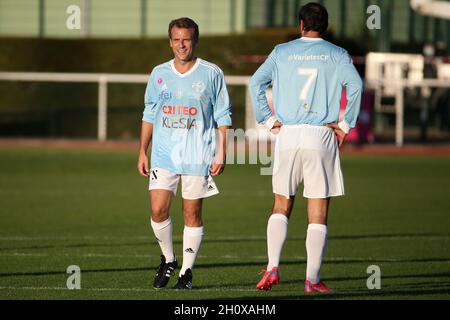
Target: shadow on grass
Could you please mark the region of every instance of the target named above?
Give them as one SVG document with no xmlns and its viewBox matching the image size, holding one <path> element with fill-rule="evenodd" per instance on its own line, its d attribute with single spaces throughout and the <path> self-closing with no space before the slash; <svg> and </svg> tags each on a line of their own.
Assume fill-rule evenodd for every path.
<svg viewBox="0 0 450 320">
<path fill-rule="evenodd" d="M 234 267 L 247 267 L 251 266 L 260 267 L 264 265 L 262 262 L 246 262 L 219 263 L 201 264 L 197 264 L 195 269 L 223 268 Z M 143 267 L 125 268 L 95 269 L 83 269 L 82 273 L 93 273 L 116 272 L 132 272 L 151 271 L 157 268 L 154 266 L 141 266 Z M 0 273 L 0 277 L 25 276 L 40 276 L 51 275 L 66 274 L 66 271 L 39 271 L 37 272 L 22 272 Z M 383 279 L 408 278 L 450 277 L 450 272 L 443 273 L 420 274 L 408 275 L 383 275 Z M 334 281 L 364 280 L 367 277 L 363 276 L 361 277 L 340 277 L 328 278 L 325 280 Z M 296 265 L 306 263 L 303 261 L 286 261 L 281 265 Z M 301 280 L 291 280 L 283 283 L 295 283 Z M 336 263 L 333 261 L 332 261 L 326 263 L 331 264 Z M 359 260 L 354 262 L 362 262 Z M 447 258 L 445 261 L 449 261 Z M 337 262 L 341 264 L 341 261 Z"/>
<path fill-rule="evenodd" d="M 66 248 L 81 248 L 104 247 L 120 247 L 135 246 L 139 246 L 150 245 L 152 242 L 138 242 L 134 243 L 114 243 L 106 244 L 86 243 L 72 244 L 50 245 L 44 245 L 40 246 L 38 245 L 23 247 L 8 247 L 0 248 L 0 251 L 19 250 L 38 250 L 43 249 Z"/>
<path fill-rule="evenodd" d="M 119 243 L 115 242 L 103 243 L 96 243 L 90 242 L 70 244 L 35 245 L 23 247 L 6 247 L 0 248 L 0 251 L 17 250 L 33 250 L 59 248 L 72 248 L 95 247 L 115 247 L 142 246 L 154 244 L 153 238 L 149 235 L 149 240 L 144 242 L 135 242 Z M 423 234 L 411 233 L 407 233 L 405 234 L 394 234 L 360 235 L 352 235 L 330 236 L 327 238 L 330 240 L 347 240 L 370 239 L 381 239 L 386 238 L 390 239 L 415 238 L 433 238 L 437 237 L 448 238 L 450 235 L 445 234 L 421 233 Z M 224 243 L 257 242 L 266 242 L 266 237 L 232 237 L 228 238 L 224 237 L 212 238 L 214 237 L 205 237 L 201 243 L 219 243 L 224 244 Z M 296 237 L 288 237 L 287 241 L 304 241 L 306 236 L 298 236 Z M 176 239 L 172 242 L 175 244 L 182 244 L 182 239 Z"/>
<path fill-rule="evenodd" d="M 405 275 L 401 275 L 383 276 L 383 279 L 406 279 L 410 278 L 414 279 L 425 278 L 450 278 L 450 273 L 435 273 L 431 274 L 423 274 Z M 241 288 L 243 287 L 254 288 L 256 284 L 260 279 L 260 277 L 255 277 L 253 282 L 244 282 L 229 284 L 221 284 L 221 286 L 213 285 L 206 285 L 196 288 L 203 289 L 220 289 L 220 287 L 235 288 Z M 410 290 L 417 286 L 419 288 L 424 287 L 428 287 L 432 286 L 436 288 L 439 287 L 447 287 L 449 290 L 447 291 L 450 295 L 450 282 L 446 281 L 441 281 L 437 284 L 428 282 L 424 284 L 419 282 L 403 285 L 397 285 L 400 286 L 406 290 Z M 329 277 L 322 279 L 326 282 L 355 281 L 359 280 L 364 284 L 366 283 L 367 277 L 361 276 L 362 277 L 357 276 L 353 277 Z M 298 278 L 300 279 L 282 280 L 277 288 L 287 285 L 296 285 L 303 290 L 304 278 Z M 378 290 L 369 290 L 364 287 L 363 290 L 365 292 L 372 292 Z M 351 292 L 354 290 L 343 290 L 343 292 Z M 357 291 L 360 291 L 358 287 Z M 391 288 L 388 290 L 392 290 Z"/>
<path fill-rule="evenodd" d="M 324 263 L 328 265 L 343 264 L 354 264 L 375 263 L 373 262 L 382 263 L 417 263 L 440 262 L 450 262 L 450 258 L 434 258 L 412 259 L 375 259 L 377 258 L 347 259 L 343 258 L 338 260 L 330 260 L 324 259 Z M 266 260 L 262 261 L 244 261 L 240 262 L 206 263 L 199 263 L 195 265 L 195 269 L 206 269 L 220 267 L 228 267 L 251 266 L 259 266 L 262 268 L 266 268 Z M 287 265 L 295 265 L 306 264 L 306 259 L 298 259 L 294 260 L 290 260 L 281 262 L 281 267 Z"/>
<path fill-rule="evenodd" d="M 156 266 L 150 266 L 146 267 L 126 268 L 97 269 L 82 269 L 81 272 L 84 273 L 95 273 L 114 272 L 118 272 L 151 271 L 156 270 Z M 260 266 L 262 262 L 238 262 L 234 263 L 229 263 L 207 264 L 198 264 L 195 269 L 208 268 L 228 267 L 251 266 Z M 66 274 L 66 271 L 41 271 L 37 272 L 22 272 L 4 273 L 0 273 L 0 277 L 23 276 L 40 276 L 51 275 Z M 289 262 L 285 264 L 298 264 L 298 262 Z"/>
<path fill-rule="evenodd" d="M 398 288 L 399 289 L 386 289 L 372 290 L 364 289 L 356 291 L 346 291 L 330 293 L 320 293 L 306 294 L 302 292 L 296 295 L 294 291 L 292 295 L 278 296 L 274 294 L 268 294 L 255 292 L 255 295 L 249 296 L 240 296 L 239 299 L 253 299 L 264 300 L 266 299 L 271 300 L 278 299 L 282 300 L 285 299 L 314 300 L 337 299 L 361 299 L 382 298 L 384 297 L 388 299 L 395 297 L 402 299 L 406 297 L 424 296 L 431 295 L 449 295 L 450 289 L 450 285 L 445 288 L 441 288 L 427 289 L 429 288 L 415 290 Z"/>
<path fill-rule="evenodd" d="M 82 269 L 81 272 L 84 273 L 94 273 L 117 272 L 137 272 L 154 270 L 154 267 L 137 267 L 135 268 L 122 268 L 100 269 Z M 42 271 L 38 272 L 24 272 L 4 273 L 0 273 L 0 277 L 23 276 L 41 276 L 54 275 L 58 275 L 62 274 L 67 275 L 66 271 Z"/>
</svg>

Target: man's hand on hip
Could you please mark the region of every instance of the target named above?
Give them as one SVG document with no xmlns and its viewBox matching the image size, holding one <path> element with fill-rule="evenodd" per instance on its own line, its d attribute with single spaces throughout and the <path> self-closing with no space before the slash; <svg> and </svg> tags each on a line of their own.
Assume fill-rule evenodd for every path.
<svg viewBox="0 0 450 320">
<path fill-rule="evenodd" d="M 333 129 L 334 132 L 337 138 L 339 147 L 343 147 L 342 146 L 347 135 L 338 125 L 339 124 L 327 124 L 326 126 L 332 129 Z"/>
<path fill-rule="evenodd" d="M 274 134 L 278 134 L 283 124 L 277 120 L 274 123 L 274 124 L 271 130 L 270 131 Z"/>
</svg>

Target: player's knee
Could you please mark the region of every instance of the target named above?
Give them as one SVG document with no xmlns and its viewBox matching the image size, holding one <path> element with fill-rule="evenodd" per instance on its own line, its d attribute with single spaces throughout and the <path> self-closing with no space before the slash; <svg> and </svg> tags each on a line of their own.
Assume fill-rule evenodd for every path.
<svg viewBox="0 0 450 320">
<path fill-rule="evenodd" d="M 161 222 L 166 220 L 169 216 L 169 211 L 167 208 L 155 205 L 154 207 L 153 204 L 151 208 L 152 214 L 152 220 L 156 222 Z"/>
<path fill-rule="evenodd" d="M 280 213 L 286 215 L 288 218 L 290 215 L 292 210 L 294 199 L 293 197 L 289 199 L 288 199 L 283 196 L 275 195 L 273 210 L 272 212 L 275 213 Z"/>
</svg>

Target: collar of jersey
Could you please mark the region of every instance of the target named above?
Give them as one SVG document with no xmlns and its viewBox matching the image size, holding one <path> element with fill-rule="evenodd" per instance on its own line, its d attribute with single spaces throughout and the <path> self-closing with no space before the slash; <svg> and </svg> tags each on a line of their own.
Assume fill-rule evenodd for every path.
<svg viewBox="0 0 450 320">
<path fill-rule="evenodd" d="M 181 77 L 185 77 L 194 72 L 197 68 L 200 63 L 200 61 L 201 59 L 197 57 L 195 64 L 194 64 L 190 70 L 184 73 L 181 73 L 177 71 L 174 65 L 174 59 L 171 60 L 170 63 L 172 70 L 177 76 Z"/>
<path fill-rule="evenodd" d="M 304 37 L 299 38 L 302 40 L 309 41 L 318 41 L 323 40 L 322 38 L 318 38 Z"/>
</svg>

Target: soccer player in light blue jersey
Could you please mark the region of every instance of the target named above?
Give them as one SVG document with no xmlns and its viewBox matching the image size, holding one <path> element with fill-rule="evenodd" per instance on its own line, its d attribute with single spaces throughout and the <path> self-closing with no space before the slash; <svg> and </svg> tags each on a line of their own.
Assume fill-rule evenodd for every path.
<svg viewBox="0 0 450 320">
<path fill-rule="evenodd" d="M 223 73 L 217 66 L 195 56 L 195 50 L 198 43 L 199 33 L 197 24 L 189 18 L 178 18 L 169 24 L 169 37 L 174 59 L 155 67 L 150 75 L 145 94 L 145 108 L 142 121 L 138 170 L 141 175 L 149 178 L 149 188 L 151 208 L 151 225 L 162 252 L 160 264 L 152 286 L 156 289 L 165 287 L 178 264 L 173 248 L 172 239 L 172 224 L 169 213 L 172 200 L 176 193 L 178 183 L 180 179 L 182 184 L 183 212 L 185 225 L 183 235 L 183 261 L 175 289 L 192 289 L 192 270 L 203 237 L 202 206 L 203 198 L 217 194 L 218 190 L 212 178 L 222 173 L 225 163 L 227 139 L 226 131 L 231 125 L 231 107 Z M 151 142 L 151 167 L 149 171 L 147 150 Z"/>
<path fill-rule="evenodd" d="M 359 113 L 362 88 L 362 82 L 347 51 L 322 39 L 321 34 L 326 31 L 328 24 L 328 14 L 325 8 L 318 3 L 308 3 L 299 10 L 299 26 L 301 38 L 276 46 L 267 59 L 251 78 L 250 89 L 257 122 L 263 124 L 277 136 L 274 154 L 273 184 L 274 204 L 267 228 L 268 265 L 262 278 L 256 287 L 260 290 L 270 290 L 271 286 L 279 283 L 279 259 L 287 234 L 288 220 L 292 210 L 296 193 L 300 183 L 304 184 L 303 195 L 307 200 L 308 229 L 306 239 L 307 263 L 304 292 L 329 292 L 330 290 L 320 279 L 319 273 L 327 241 L 327 225 L 328 209 L 331 197 L 344 195 L 344 188 L 339 156 L 339 149 L 350 129 L 354 127 Z M 345 87 L 348 103 L 342 121 L 338 122 L 342 87 Z M 266 95 L 266 90 L 271 82 L 273 86 L 274 115 L 269 107 Z"/>
</svg>

